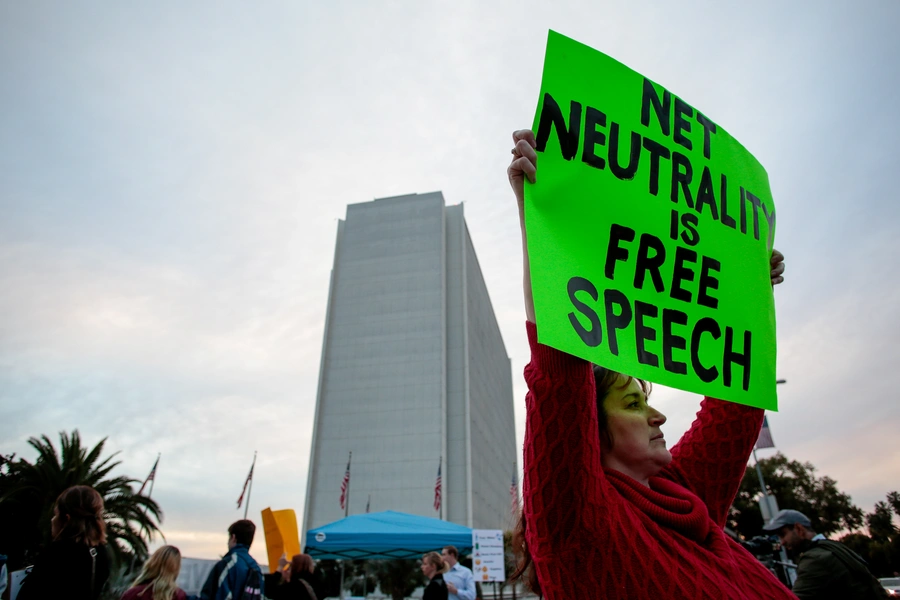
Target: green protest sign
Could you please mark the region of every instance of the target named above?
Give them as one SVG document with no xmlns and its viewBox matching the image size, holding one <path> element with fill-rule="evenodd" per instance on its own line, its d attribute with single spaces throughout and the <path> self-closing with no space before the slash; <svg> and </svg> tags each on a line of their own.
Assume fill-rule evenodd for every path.
<svg viewBox="0 0 900 600">
<path fill-rule="evenodd" d="M 535 185 L 526 185 L 526 227 L 539 341 L 614 370 L 661 384 L 776 411 L 775 370 L 776 349 L 774 303 L 768 270 L 775 229 L 775 210 L 765 170 L 747 150 L 717 124 L 673 93 L 598 51 L 551 31 L 548 40 L 540 97 L 534 123 L 538 155 L 538 173 Z"/>
</svg>

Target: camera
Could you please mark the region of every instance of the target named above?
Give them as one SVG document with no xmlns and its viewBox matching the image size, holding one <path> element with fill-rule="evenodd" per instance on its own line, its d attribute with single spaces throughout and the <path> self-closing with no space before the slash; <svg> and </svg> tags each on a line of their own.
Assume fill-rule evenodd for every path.
<svg viewBox="0 0 900 600">
<path fill-rule="evenodd" d="M 784 584 L 789 588 L 791 587 L 791 582 L 786 568 L 793 565 L 782 562 L 779 555 L 780 541 L 777 536 L 766 536 L 760 535 L 741 542 L 740 545 L 746 549 L 752 554 L 771 572 Z"/>
</svg>

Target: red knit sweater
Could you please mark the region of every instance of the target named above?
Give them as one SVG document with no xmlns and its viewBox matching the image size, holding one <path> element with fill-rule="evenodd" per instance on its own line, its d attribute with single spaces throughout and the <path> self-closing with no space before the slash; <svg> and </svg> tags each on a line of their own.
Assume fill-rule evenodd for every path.
<svg viewBox="0 0 900 600">
<path fill-rule="evenodd" d="M 789 599 L 796 598 L 759 561 L 724 534 L 723 529 L 730 504 L 736 493 L 763 419 L 763 411 L 706 397 L 691 428 L 672 449 L 673 461 L 646 487 L 618 471 L 602 469 L 593 374 L 588 362 L 537 343 L 536 327 L 527 323 L 532 358 L 524 373 L 528 384 L 523 490 L 527 525 L 526 538 L 546 600 L 631 599 Z"/>
</svg>

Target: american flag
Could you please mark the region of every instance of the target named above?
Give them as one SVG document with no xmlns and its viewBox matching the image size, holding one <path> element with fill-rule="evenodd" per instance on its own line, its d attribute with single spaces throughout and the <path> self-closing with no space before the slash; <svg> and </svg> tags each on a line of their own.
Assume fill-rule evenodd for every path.
<svg viewBox="0 0 900 600">
<path fill-rule="evenodd" d="M 237 508 L 241 507 L 245 494 L 250 483 L 252 479 L 255 465 L 256 454 L 255 453 L 252 465 L 244 484 L 242 491 L 237 501 Z"/>
<path fill-rule="evenodd" d="M 514 467 L 510 489 L 511 504 L 510 506 L 512 515 L 517 515 L 519 511 L 519 499 L 518 490 L 517 475 L 515 467 Z"/>
<path fill-rule="evenodd" d="M 768 424 L 766 415 L 755 447 L 757 449 L 774 448 L 775 446 Z"/>
<path fill-rule="evenodd" d="M 352 451 L 348 457 L 348 461 L 344 476 L 341 485 L 340 501 L 340 505 L 341 509 L 346 509 L 347 492 L 349 488 L 350 474 L 350 470 L 352 455 Z"/>
<path fill-rule="evenodd" d="M 159 460 L 159 454 L 150 472 L 140 488 L 138 494 L 140 496 L 148 482 L 155 480 L 156 472 Z"/>
<path fill-rule="evenodd" d="M 442 486 L 441 467 L 441 463 L 439 463 L 439 468 L 437 474 L 435 485 L 434 494 L 434 509 L 439 512 L 441 505 Z"/>
</svg>

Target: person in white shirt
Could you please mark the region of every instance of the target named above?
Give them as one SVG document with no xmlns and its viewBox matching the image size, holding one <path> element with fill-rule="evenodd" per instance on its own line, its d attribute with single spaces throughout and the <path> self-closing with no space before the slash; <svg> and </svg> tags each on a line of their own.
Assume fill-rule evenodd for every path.
<svg viewBox="0 0 900 600">
<path fill-rule="evenodd" d="M 449 594 L 449 600 L 475 600 L 476 596 L 476 591 L 474 577 L 472 571 L 464 566 L 458 563 L 458 551 L 456 547 L 452 546 L 447 546 L 442 549 L 441 557 L 451 567 L 443 576 L 446 583 Z"/>
</svg>

